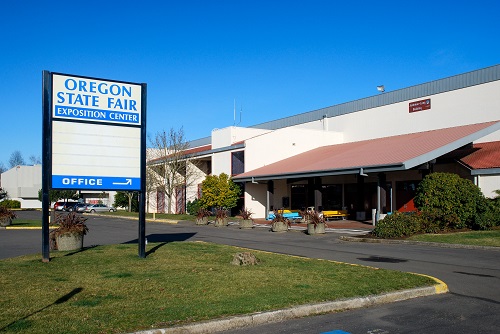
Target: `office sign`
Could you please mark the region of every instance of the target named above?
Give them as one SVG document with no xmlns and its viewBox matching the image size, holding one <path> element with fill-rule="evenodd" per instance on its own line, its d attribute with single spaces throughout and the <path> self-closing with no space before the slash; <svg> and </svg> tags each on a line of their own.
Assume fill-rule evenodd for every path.
<svg viewBox="0 0 500 334">
<path fill-rule="evenodd" d="M 411 102 L 409 104 L 409 113 L 416 112 L 424 110 L 427 110 L 431 108 L 431 99 L 424 99 L 426 100 L 422 100 Z"/>
<path fill-rule="evenodd" d="M 123 190 L 128 191 L 141 190 L 141 172 L 144 117 L 143 102 L 143 84 L 139 84 L 63 74 L 52 73 L 51 112 L 51 132 L 52 136 L 51 159 L 52 163 L 51 188 L 56 189 L 109 190 Z"/>
</svg>

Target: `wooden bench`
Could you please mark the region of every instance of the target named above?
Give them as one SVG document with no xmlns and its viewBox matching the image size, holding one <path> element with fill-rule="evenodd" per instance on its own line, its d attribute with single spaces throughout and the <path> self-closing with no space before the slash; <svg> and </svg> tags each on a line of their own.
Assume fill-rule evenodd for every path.
<svg viewBox="0 0 500 334">
<path fill-rule="evenodd" d="M 345 220 L 348 216 L 347 210 L 328 210 L 322 212 L 325 219 L 325 220 L 334 219 L 340 219 Z"/>
</svg>

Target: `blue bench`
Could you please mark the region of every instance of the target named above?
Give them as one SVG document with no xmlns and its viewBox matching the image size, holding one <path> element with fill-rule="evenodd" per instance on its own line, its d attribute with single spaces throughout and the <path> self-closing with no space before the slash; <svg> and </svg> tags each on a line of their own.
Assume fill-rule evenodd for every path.
<svg viewBox="0 0 500 334">
<path fill-rule="evenodd" d="M 282 215 L 283 217 L 293 221 L 297 220 L 301 220 L 302 218 L 298 212 L 291 212 L 289 213 L 283 213 Z M 272 220 L 275 218 L 275 214 L 274 213 L 270 213 L 267 218 L 267 220 Z"/>
</svg>

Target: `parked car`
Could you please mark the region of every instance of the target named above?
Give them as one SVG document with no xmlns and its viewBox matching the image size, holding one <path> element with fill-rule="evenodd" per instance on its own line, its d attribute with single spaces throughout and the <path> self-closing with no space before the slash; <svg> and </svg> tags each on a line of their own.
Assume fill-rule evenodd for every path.
<svg viewBox="0 0 500 334">
<path fill-rule="evenodd" d="M 90 213 L 101 212 L 116 212 L 116 210 L 114 207 L 108 206 L 104 204 L 93 204 L 87 206 L 84 212 Z"/>
<path fill-rule="evenodd" d="M 57 211 L 68 211 L 68 208 L 71 206 L 73 206 L 78 202 L 58 201 L 54 204 L 54 209 Z"/>
<path fill-rule="evenodd" d="M 54 210 L 57 211 L 62 211 L 66 202 L 62 201 L 56 201 L 58 202 L 54 203 Z"/>
<path fill-rule="evenodd" d="M 79 213 L 85 212 L 85 209 L 91 204 L 85 203 L 77 203 L 73 208 L 74 211 L 77 212 L 81 212 Z"/>
<path fill-rule="evenodd" d="M 79 203 L 77 202 L 66 202 L 63 207 L 63 210 L 69 212 L 71 212 L 75 210 L 75 206 Z"/>
</svg>

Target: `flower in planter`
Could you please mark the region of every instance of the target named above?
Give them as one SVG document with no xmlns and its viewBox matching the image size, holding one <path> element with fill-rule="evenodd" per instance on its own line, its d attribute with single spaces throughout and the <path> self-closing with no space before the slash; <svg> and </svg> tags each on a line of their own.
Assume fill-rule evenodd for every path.
<svg viewBox="0 0 500 334">
<path fill-rule="evenodd" d="M 215 226 L 220 227 L 218 226 L 223 226 L 227 225 L 227 220 L 228 214 L 226 209 L 222 208 L 218 208 L 217 210 L 216 208 L 215 219 Z"/>
<path fill-rule="evenodd" d="M 12 220 L 16 218 L 16 214 L 11 210 L 5 207 L 1 206 L 0 207 L 0 226 L 7 226 L 11 224 Z"/>
<path fill-rule="evenodd" d="M 324 224 L 325 222 L 323 215 L 315 211 L 307 211 L 302 213 L 305 220 L 308 224 L 313 224 L 315 227 L 320 224 Z"/>
<path fill-rule="evenodd" d="M 291 225 L 290 221 L 281 213 L 277 210 L 275 210 L 274 213 L 274 217 L 271 224 L 271 230 L 274 232 L 284 232 L 288 230 L 288 229 Z M 283 210 L 280 211 L 283 212 Z"/>
<path fill-rule="evenodd" d="M 86 218 L 74 212 L 71 212 L 66 215 L 59 215 L 54 222 L 58 227 L 50 233 L 50 241 L 52 249 L 69 250 L 78 249 L 83 247 L 83 236 L 87 234 L 88 228 L 85 223 Z M 64 245 L 60 244 L 64 241 Z"/>
<path fill-rule="evenodd" d="M 246 208 L 244 208 L 240 210 L 239 214 L 243 220 L 250 220 L 252 215 L 253 215 L 253 212 L 252 212 Z"/>
<path fill-rule="evenodd" d="M 199 225 L 206 225 L 208 222 L 208 218 L 211 214 L 212 213 L 208 210 L 204 208 L 199 208 L 196 214 L 196 223 Z"/>
<path fill-rule="evenodd" d="M 242 219 L 243 220 L 239 222 L 240 228 L 253 228 L 253 221 L 251 218 L 251 217 L 253 213 L 249 210 L 246 208 L 244 208 L 240 210 L 239 215 L 240 215 Z"/>
</svg>

